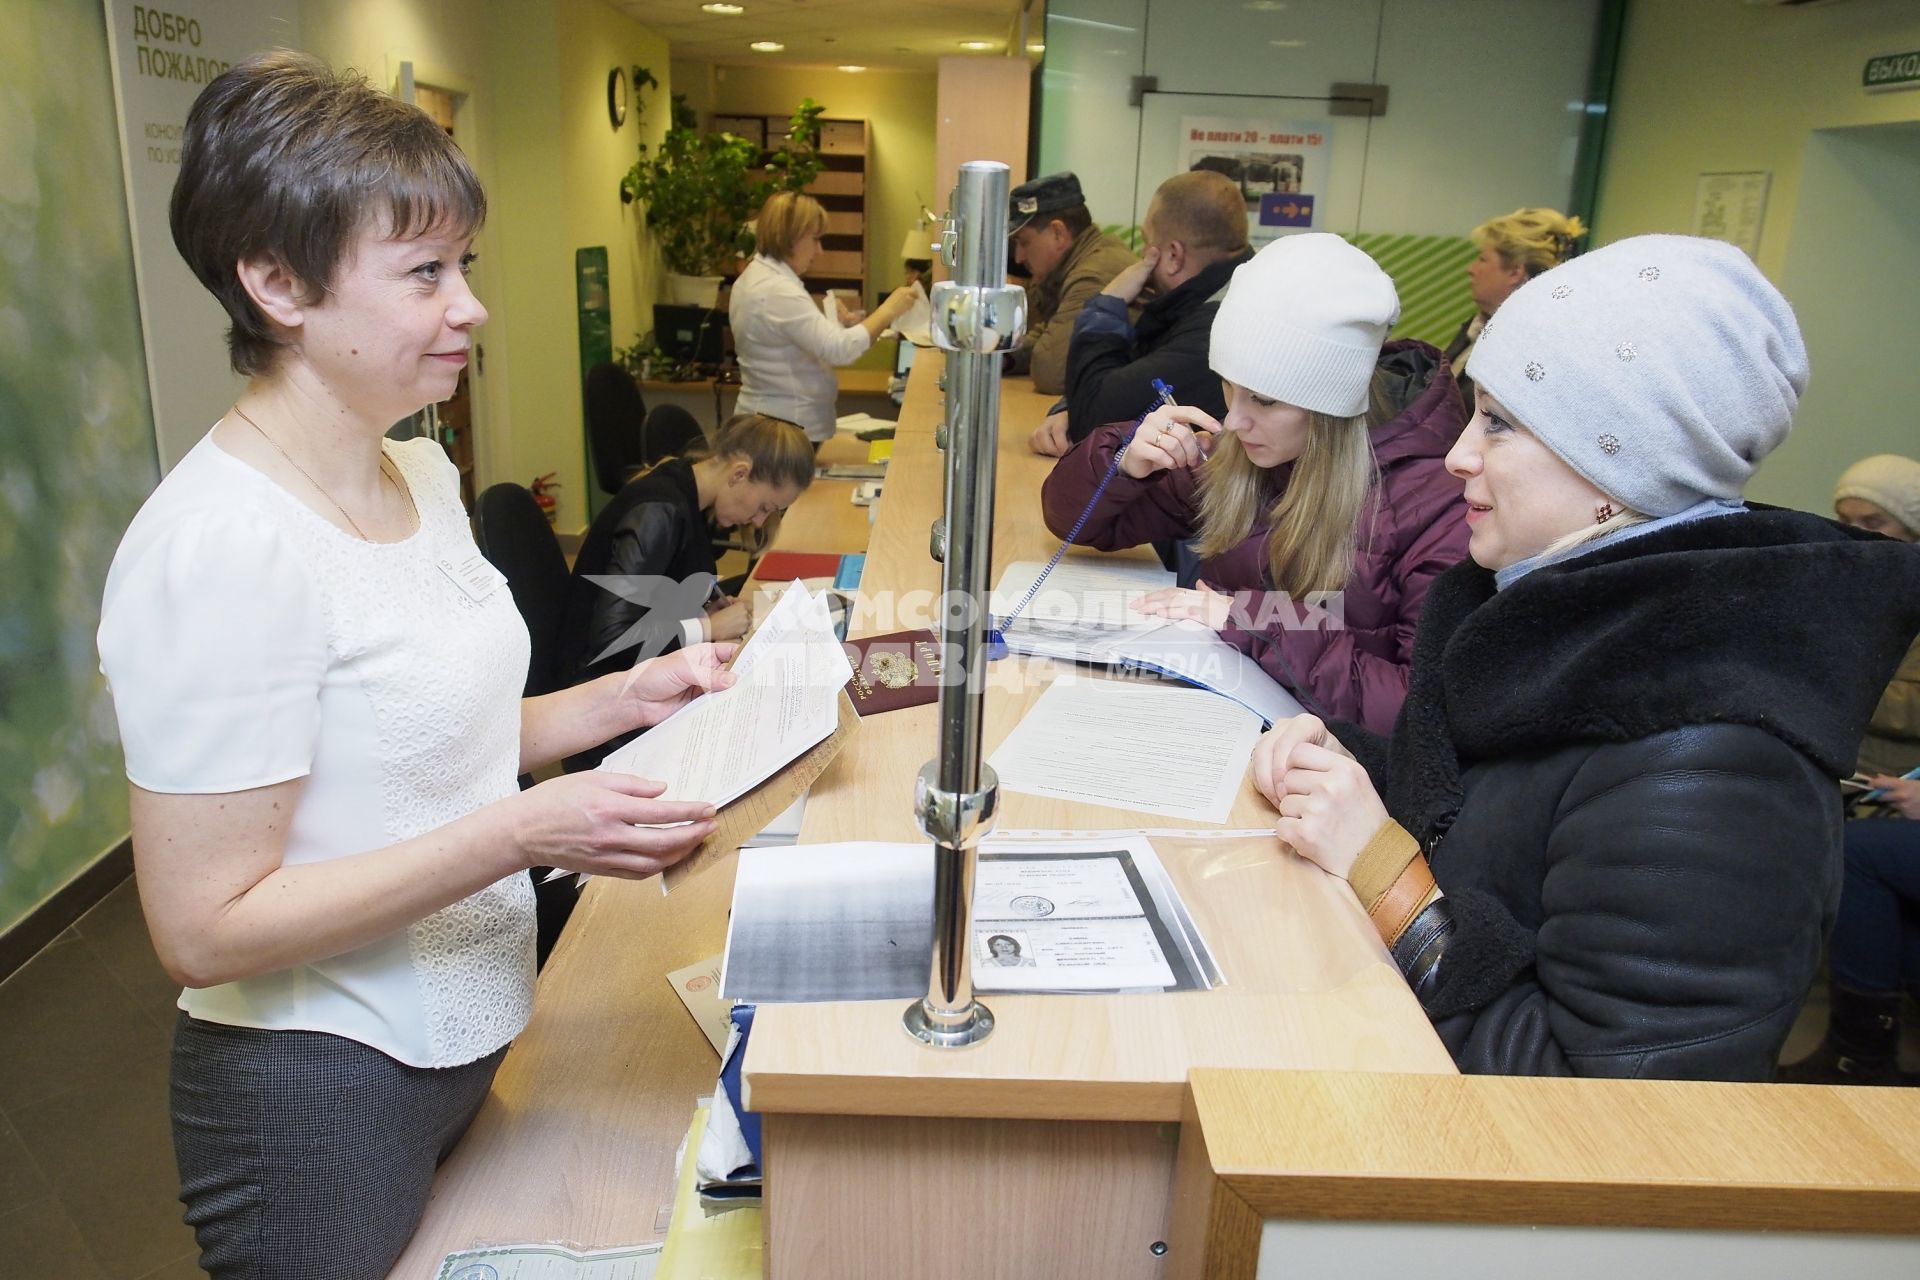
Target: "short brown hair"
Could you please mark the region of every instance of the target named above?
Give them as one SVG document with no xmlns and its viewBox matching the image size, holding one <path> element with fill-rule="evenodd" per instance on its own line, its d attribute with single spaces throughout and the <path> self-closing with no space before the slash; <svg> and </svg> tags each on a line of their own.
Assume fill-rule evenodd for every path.
<svg viewBox="0 0 1920 1280">
<path fill-rule="evenodd" d="M 234 371 L 248 377 L 271 370 L 282 341 L 247 293 L 236 272 L 239 262 L 264 256 L 277 260 L 317 299 L 336 278 L 369 220 L 385 214 L 390 235 L 404 240 L 446 224 L 468 237 L 485 221 L 485 195 L 466 158 L 444 130 L 420 110 L 377 91 L 358 73 L 338 73 L 310 54 L 278 50 L 246 59 L 212 80 L 195 101 L 186 119 L 179 174 L 171 198 L 170 225 L 177 248 L 202 284 L 219 300 L 232 320 L 227 342 Z"/>
<path fill-rule="evenodd" d="M 1157 188 L 1148 208 L 1148 220 L 1153 223 L 1158 242 L 1180 241 L 1191 251 L 1222 257 L 1240 253 L 1248 248 L 1248 224 L 1246 200 L 1238 184 L 1221 173 L 1197 169 L 1173 175 Z"/>
<path fill-rule="evenodd" d="M 813 445 L 800 427 L 793 423 L 759 414 L 741 414 L 733 417 L 721 426 L 711 442 L 699 441 L 683 455 L 692 459 L 716 458 L 722 460 L 738 457 L 750 463 L 749 481 L 806 489 L 814 477 L 815 455 Z"/>
<path fill-rule="evenodd" d="M 783 191 L 775 194 L 767 200 L 755 222 L 756 251 L 785 263 L 790 259 L 799 241 L 807 235 L 824 233 L 828 218 L 823 207 L 812 197 L 797 192 Z"/>
</svg>

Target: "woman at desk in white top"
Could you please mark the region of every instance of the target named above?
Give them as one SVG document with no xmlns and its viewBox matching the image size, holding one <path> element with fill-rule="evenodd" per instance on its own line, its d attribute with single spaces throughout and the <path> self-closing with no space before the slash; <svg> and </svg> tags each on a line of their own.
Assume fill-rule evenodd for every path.
<svg viewBox="0 0 1920 1280">
<path fill-rule="evenodd" d="M 882 331 L 906 314 L 918 295 L 912 286 L 897 287 L 871 315 L 850 311 L 835 298 L 839 321 L 829 320 L 800 280 L 818 255 L 828 219 L 822 206 L 808 195 L 783 191 L 769 198 L 755 222 L 757 253 L 732 288 L 729 315 L 743 386 L 734 411 L 761 414 L 799 425 L 816 447 L 834 434 L 838 385 L 833 369 L 859 358 Z"/>
<path fill-rule="evenodd" d="M 187 118 L 170 222 L 181 254 L 230 315 L 230 363 L 249 380 L 238 402 L 164 479 L 126 532 L 107 581 L 98 641 L 126 752 L 137 884 L 160 962 L 185 987 L 172 1052 L 172 1117 L 184 1201 L 208 1272 L 218 1278 L 314 1274 L 341 1280 L 384 1277 L 418 1223 L 436 1167 L 466 1128 L 531 1004 L 534 970 L 533 864 L 643 878 L 682 857 L 715 826 L 705 805 L 660 801 L 655 783 L 591 772 L 518 789 L 518 774 L 668 713 L 704 688 L 724 686 L 730 646 L 701 646 L 550 697 L 522 700 L 529 639 L 503 579 L 477 555 L 450 462 L 432 440 L 386 441 L 390 424 L 452 394 L 484 311 L 465 280 L 485 196 L 461 152 L 426 115 L 306 55 L 281 51 L 246 60 L 209 83 Z"/>
<path fill-rule="evenodd" d="M 1516 291 L 1481 335 L 1471 359 L 1479 409 L 1447 460 L 1472 510 L 1471 558 L 1435 583 L 1420 620 L 1408 698 L 1391 740 L 1298 716 L 1261 740 L 1252 778 L 1278 809 L 1278 838 L 1352 886 L 1461 1069 L 1487 1073 L 1766 1081 L 1816 971 L 1842 883 L 1839 777 L 1845 777 L 1886 680 L 1920 622 L 1920 560 L 1909 548 L 1802 513 L 1743 504 L 1741 490 L 1759 462 L 1786 437 L 1809 367 L 1790 306 L 1738 248 L 1692 237 L 1648 236 L 1620 241 L 1545 272 Z"/>
</svg>

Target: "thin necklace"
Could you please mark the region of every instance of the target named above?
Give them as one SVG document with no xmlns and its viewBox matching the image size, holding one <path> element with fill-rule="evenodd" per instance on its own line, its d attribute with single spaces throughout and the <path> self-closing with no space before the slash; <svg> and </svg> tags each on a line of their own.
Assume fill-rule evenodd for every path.
<svg viewBox="0 0 1920 1280">
<path fill-rule="evenodd" d="M 236 404 L 232 408 L 232 412 L 254 429 L 264 439 L 275 448 L 286 461 L 307 480 L 310 485 L 333 505 L 361 540 L 370 542 L 374 541 L 365 533 L 347 510 L 302 466 L 275 440 Z M 397 490 L 401 486 L 387 473 L 387 461 L 383 450 L 379 468 L 381 476 L 394 484 Z M 407 498 L 411 507 L 411 496 L 402 491 Z"/>
</svg>

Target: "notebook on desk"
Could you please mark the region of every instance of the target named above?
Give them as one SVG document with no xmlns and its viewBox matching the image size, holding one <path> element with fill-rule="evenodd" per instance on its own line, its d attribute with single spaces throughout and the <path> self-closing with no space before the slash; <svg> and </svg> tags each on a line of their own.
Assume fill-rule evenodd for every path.
<svg viewBox="0 0 1920 1280">
<path fill-rule="evenodd" d="M 1175 575 L 1157 564 L 1079 556 L 1062 559 L 1024 608 L 1019 606 L 1046 567 L 1039 561 L 1017 561 L 1009 564 L 992 592 L 990 607 L 1008 652 L 1160 674 L 1224 696 L 1258 714 L 1266 724 L 1303 713 L 1305 708 L 1248 656 L 1203 625 L 1138 613 L 1132 604 L 1150 592 L 1175 585 Z M 1018 609 L 1018 616 L 1008 625 L 1001 621 Z"/>
</svg>

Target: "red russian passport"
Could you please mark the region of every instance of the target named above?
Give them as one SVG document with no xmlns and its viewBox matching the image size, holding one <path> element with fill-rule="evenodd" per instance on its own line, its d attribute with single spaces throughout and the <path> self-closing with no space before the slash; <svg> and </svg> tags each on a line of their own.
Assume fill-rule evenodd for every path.
<svg viewBox="0 0 1920 1280">
<path fill-rule="evenodd" d="M 861 717 L 936 702 L 942 678 L 942 646 L 930 630 L 920 629 L 844 641 L 854 674 L 845 689 Z"/>
</svg>

